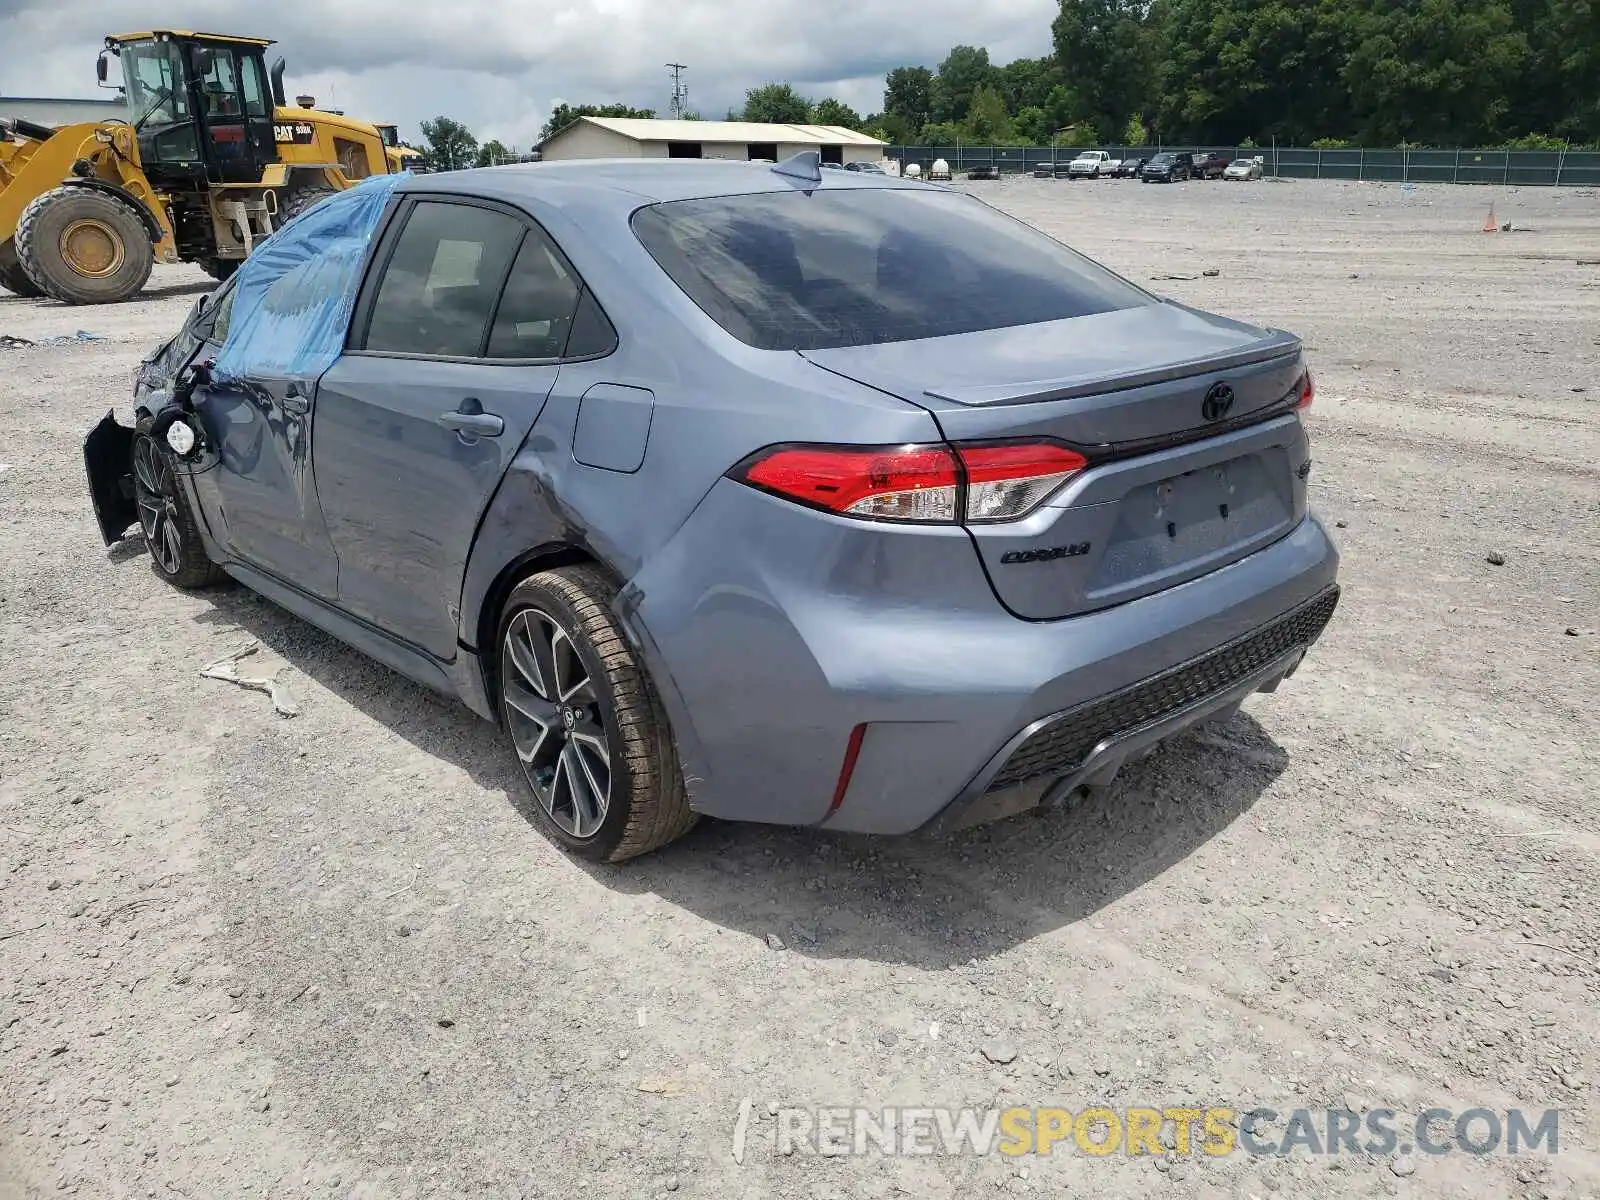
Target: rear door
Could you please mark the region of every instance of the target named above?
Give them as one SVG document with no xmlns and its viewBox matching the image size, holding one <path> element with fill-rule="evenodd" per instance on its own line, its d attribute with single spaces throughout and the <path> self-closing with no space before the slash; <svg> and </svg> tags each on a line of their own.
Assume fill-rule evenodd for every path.
<svg viewBox="0 0 1600 1200">
<path fill-rule="evenodd" d="M 456 196 L 422 196 L 407 202 L 379 247 L 352 324 L 350 349 L 320 380 L 314 468 L 338 564 L 338 604 L 344 609 L 444 661 L 454 657 L 461 578 L 477 524 L 500 479 L 541 411 L 554 383 L 581 289 L 574 272 L 546 233 L 522 213 L 494 203 Z"/>
</svg>

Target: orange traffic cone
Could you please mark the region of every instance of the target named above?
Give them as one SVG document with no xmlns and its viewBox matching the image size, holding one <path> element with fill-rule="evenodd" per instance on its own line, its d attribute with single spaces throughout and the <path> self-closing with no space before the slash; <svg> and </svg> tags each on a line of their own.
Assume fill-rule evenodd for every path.
<svg viewBox="0 0 1600 1200">
<path fill-rule="evenodd" d="M 1493 233 L 1498 232 L 1499 226 L 1496 218 L 1494 206 L 1492 202 L 1482 230 L 1485 233 Z"/>
</svg>

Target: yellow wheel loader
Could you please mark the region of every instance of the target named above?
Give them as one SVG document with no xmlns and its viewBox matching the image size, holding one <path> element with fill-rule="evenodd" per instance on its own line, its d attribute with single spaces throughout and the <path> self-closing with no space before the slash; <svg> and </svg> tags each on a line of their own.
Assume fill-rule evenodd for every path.
<svg viewBox="0 0 1600 1200">
<path fill-rule="evenodd" d="M 371 175 L 404 170 L 372 124 L 285 102 L 281 57 L 268 74 L 264 53 L 271 40 L 168 29 L 108 36 L 97 67 L 103 84 L 110 56 L 120 59 L 128 118 L 54 128 L 16 119 L 0 125 L 0 285 L 23 295 L 47 295 L 69 304 L 109 303 L 128 299 L 143 289 L 154 263 L 196 262 L 216 278 L 225 279 L 264 237 L 308 206 Z"/>
<path fill-rule="evenodd" d="M 392 172 L 410 170 L 416 173 L 425 173 L 428 169 L 425 156 L 421 151 L 400 142 L 398 132 L 398 126 L 394 124 L 373 123 L 385 147 L 386 153 L 390 161 Z"/>
</svg>

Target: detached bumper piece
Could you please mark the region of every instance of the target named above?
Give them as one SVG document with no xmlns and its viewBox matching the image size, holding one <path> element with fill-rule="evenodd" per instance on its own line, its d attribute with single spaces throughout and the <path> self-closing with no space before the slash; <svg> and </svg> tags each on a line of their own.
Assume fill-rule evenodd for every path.
<svg viewBox="0 0 1600 1200">
<path fill-rule="evenodd" d="M 1271 691 L 1293 672 L 1331 619 L 1340 595 L 1335 585 L 1270 624 L 1185 663 L 1079 707 L 1041 719 L 1024 729 L 998 757 L 1001 766 L 937 818 L 927 832 L 939 834 L 1063 800 L 1078 788 L 1108 786 L 1125 762 L 1181 731 L 1235 707 L 1255 691 Z"/>
<path fill-rule="evenodd" d="M 136 430 L 119 425 L 111 409 L 85 438 L 83 455 L 88 485 L 98 527 L 108 548 L 122 538 L 138 518 L 131 473 L 132 447 Z"/>
</svg>

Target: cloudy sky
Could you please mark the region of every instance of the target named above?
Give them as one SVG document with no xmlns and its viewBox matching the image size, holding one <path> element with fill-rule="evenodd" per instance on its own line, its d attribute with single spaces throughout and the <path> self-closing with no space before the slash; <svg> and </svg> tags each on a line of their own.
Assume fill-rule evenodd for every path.
<svg viewBox="0 0 1600 1200">
<path fill-rule="evenodd" d="M 883 74 L 901 64 L 936 64 L 954 43 L 987 46 L 994 62 L 1047 53 L 1054 0 L 684 0 L 447 0 L 443 4 L 373 0 L 277 0 L 269 5 L 238 0 L 100 0 L 0 0 L 0 96 L 96 96 L 94 61 L 105 34 L 147 27 L 156 8 L 166 25 L 273 38 L 290 64 L 286 79 L 289 95 L 306 93 L 368 120 L 398 122 L 406 139 L 417 140 L 419 121 L 442 112 L 465 122 L 477 135 L 526 149 L 554 103 L 620 102 L 655 108 L 665 116 L 671 87 L 665 62 L 686 63 L 690 105 L 707 118 L 721 118 L 753 84 L 786 79 L 814 98 L 833 94 L 865 113 L 881 108 Z"/>
</svg>

